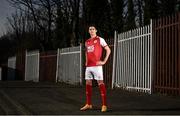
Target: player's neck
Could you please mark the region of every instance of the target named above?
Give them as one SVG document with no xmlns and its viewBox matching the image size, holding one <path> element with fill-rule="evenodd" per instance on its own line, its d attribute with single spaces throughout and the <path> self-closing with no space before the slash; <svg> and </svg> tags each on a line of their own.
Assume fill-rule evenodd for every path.
<svg viewBox="0 0 180 116">
<path fill-rule="evenodd" d="M 94 34 L 96 35 L 91 35 L 91 39 L 96 37 L 98 35 Z"/>
</svg>

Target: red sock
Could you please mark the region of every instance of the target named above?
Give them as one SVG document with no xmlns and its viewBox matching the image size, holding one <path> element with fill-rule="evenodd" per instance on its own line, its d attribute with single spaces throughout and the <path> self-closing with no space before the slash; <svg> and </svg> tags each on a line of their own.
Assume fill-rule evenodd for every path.
<svg viewBox="0 0 180 116">
<path fill-rule="evenodd" d="M 91 105 L 91 101 L 92 91 L 92 86 L 88 84 L 86 86 L 86 104 Z"/>
<path fill-rule="evenodd" d="M 102 105 L 107 105 L 106 100 L 106 88 L 104 84 L 100 84 L 99 86 L 101 94 L 102 101 Z"/>
</svg>

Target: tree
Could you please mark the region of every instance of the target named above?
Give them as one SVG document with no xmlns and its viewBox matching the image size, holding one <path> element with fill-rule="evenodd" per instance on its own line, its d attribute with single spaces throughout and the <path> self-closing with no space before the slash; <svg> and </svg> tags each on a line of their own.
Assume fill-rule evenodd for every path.
<svg viewBox="0 0 180 116">
<path fill-rule="evenodd" d="M 159 3 L 160 9 L 160 16 L 165 16 L 175 13 L 176 9 L 177 0 L 158 0 L 161 2 Z"/>
<path fill-rule="evenodd" d="M 51 49 L 53 49 L 52 44 L 52 36 L 51 34 L 53 29 L 54 17 L 54 8 L 55 4 L 53 0 L 9 0 L 11 4 L 12 4 L 17 8 L 21 10 L 19 11 L 26 11 L 30 14 L 27 14 L 33 17 L 34 24 L 35 23 L 37 25 L 39 33 L 40 34 L 42 38 L 38 41 L 40 41 L 42 45 L 42 50 Z"/>
<path fill-rule="evenodd" d="M 92 24 L 92 23 L 96 25 L 98 29 L 98 31 L 101 35 L 102 36 L 106 37 L 112 33 L 111 30 L 112 22 L 110 12 L 111 12 L 110 7 L 110 2 L 107 0 L 84 0 L 83 5 L 83 19 L 85 23 L 85 25 Z"/>
<path fill-rule="evenodd" d="M 128 0 L 127 7 L 127 12 L 126 25 L 125 30 L 129 30 L 135 28 L 136 26 L 135 18 L 136 18 L 134 7 L 134 5 L 133 0 Z"/>
<path fill-rule="evenodd" d="M 150 23 L 150 19 L 153 19 L 158 17 L 159 15 L 159 10 L 158 5 L 159 7 L 158 2 L 158 0 L 145 0 L 144 3 L 145 3 L 144 8 L 144 25 L 146 25 Z"/>
<path fill-rule="evenodd" d="M 111 5 L 112 3 L 112 8 L 113 12 L 112 10 L 113 14 L 112 12 L 113 17 L 112 15 L 113 19 L 113 29 L 119 31 L 117 32 L 122 32 L 124 29 L 123 30 L 124 26 L 124 22 L 123 17 L 124 19 L 123 15 L 124 7 L 124 1 L 122 0 L 112 0 L 111 3 L 112 1 Z"/>
<path fill-rule="evenodd" d="M 61 6 L 58 6 L 57 11 L 57 16 L 55 26 L 56 24 L 55 34 L 55 38 L 54 43 L 57 48 L 62 48 L 67 47 L 69 46 L 67 40 L 68 42 L 67 38 L 66 34 L 67 36 L 69 32 L 68 33 L 69 27 L 70 27 L 68 22 L 67 17 L 65 17 L 61 8 Z"/>
<path fill-rule="evenodd" d="M 57 10 L 56 25 L 56 37 L 55 39 L 60 43 L 59 47 L 68 46 L 73 46 L 78 45 L 80 40 L 79 41 L 79 36 L 80 28 L 79 30 L 80 8 L 81 0 L 54 0 L 54 3 L 55 1 L 57 7 L 56 12 Z M 62 37 L 60 40 L 59 36 Z"/>
<path fill-rule="evenodd" d="M 144 14 L 143 10 L 144 0 L 135 0 L 136 14 L 137 18 L 137 22 L 140 27 L 143 26 L 143 12 Z"/>
<path fill-rule="evenodd" d="M 24 12 L 18 11 L 20 12 L 15 12 L 17 13 L 12 14 L 12 16 L 7 18 L 9 23 L 8 29 L 9 31 L 7 35 L 11 35 L 11 37 L 14 41 L 15 39 L 15 44 L 17 52 L 19 50 L 30 49 L 34 49 L 38 47 L 39 48 L 37 36 L 36 36 L 38 32 L 36 32 L 36 28 L 37 28 L 33 21 L 29 20 L 32 19 Z"/>
<path fill-rule="evenodd" d="M 176 5 L 176 6 L 175 9 L 176 7 L 176 12 L 180 11 L 180 0 L 177 0 Z"/>
<path fill-rule="evenodd" d="M 15 53 L 15 48 L 14 43 L 15 41 L 11 38 L 11 34 L 5 34 L 7 35 L 3 35 L 0 39 L 0 55 L 1 53 L 0 61 L 0 65 L 7 62 L 8 57 L 14 55 L 13 53 Z"/>
</svg>

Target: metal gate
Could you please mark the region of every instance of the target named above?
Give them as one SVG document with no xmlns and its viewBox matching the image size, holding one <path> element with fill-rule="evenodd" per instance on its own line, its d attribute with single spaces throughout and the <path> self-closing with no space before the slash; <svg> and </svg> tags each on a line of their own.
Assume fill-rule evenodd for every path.
<svg viewBox="0 0 180 116">
<path fill-rule="evenodd" d="M 113 75 L 112 86 L 119 87 L 121 87 L 128 90 L 133 90 L 138 91 L 151 93 L 151 77 L 152 49 L 152 22 L 150 25 L 139 28 L 126 32 L 119 34 L 115 37 L 114 59 L 113 70 L 114 70 Z"/>
</svg>

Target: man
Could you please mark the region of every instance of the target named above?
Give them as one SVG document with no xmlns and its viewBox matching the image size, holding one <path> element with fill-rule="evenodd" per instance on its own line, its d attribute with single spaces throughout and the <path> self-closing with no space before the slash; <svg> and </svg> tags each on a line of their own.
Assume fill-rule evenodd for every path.
<svg viewBox="0 0 180 116">
<path fill-rule="evenodd" d="M 102 106 L 101 110 L 102 112 L 106 112 L 107 111 L 106 96 L 106 89 L 105 85 L 103 81 L 103 71 L 102 67 L 107 61 L 109 57 L 111 51 L 104 39 L 96 35 L 97 31 L 96 26 L 92 25 L 90 27 L 89 25 L 89 30 L 90 38 L 85 42 L 86 50 L 86 70 L 85 74 L 86 86 L 86 105 L 80 109 L 82 111 L 90 109 L 92 109 L 91 99 L 92 93 L 92 79 L 93 79 L 97 80 L 98 84 L 101 94 L 102 102 Z M 102 50 L 104 50 L 101 48 L 104 48 L 106 52 L 106 56 L 105 56 L 104 60 L 101 61 Z"/>
</svg>

